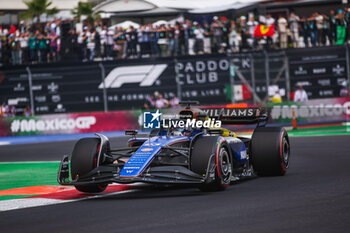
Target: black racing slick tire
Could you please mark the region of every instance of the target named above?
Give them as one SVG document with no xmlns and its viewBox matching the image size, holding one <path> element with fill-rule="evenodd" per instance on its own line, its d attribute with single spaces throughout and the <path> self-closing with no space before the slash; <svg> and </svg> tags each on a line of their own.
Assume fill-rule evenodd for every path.
<svg viewBox="0 0 350 233">
<path fill-rule="evenodd" d="M 255 129 L 251 141 L 250 146 L 251 154 L 250 158 L 254 169 L 259 176 L 281 176 L 285 174 L 289 166 L 290 152 L 290 146 L 288 134 L 284 128 L 276 127 L 262 127 Z"/>
<path fill-rule="evenodd" d="M 191 162 L 190 166 L 192 171 L 206 178 L 206 182 L 202 184 L 198 187 L 202 191 L 219 191 L 223 190 L 230 184 L 232 171 L 232 158 L 225 140 L 219 136 L 206 136 L 200 138 L 194 143 L 192 152 L 191 153 Z M 211 177 L 213 173 L 215 177 Z"/>
<path fill-rule="evenodd" d="M 100 149 L 100 139 L 96 138 L 82 138 L 75 144 L 71 158 L 71 176 L 73 180 L 77 178 L 85 175 L 97 166 L 97 161 L 98 153 Z M 83 192 L 91 192 L 95 193 L 104 191 L 108 184 L 89 184 L 87 185 L 74 185 L 77 190 Z"/>
</svg>

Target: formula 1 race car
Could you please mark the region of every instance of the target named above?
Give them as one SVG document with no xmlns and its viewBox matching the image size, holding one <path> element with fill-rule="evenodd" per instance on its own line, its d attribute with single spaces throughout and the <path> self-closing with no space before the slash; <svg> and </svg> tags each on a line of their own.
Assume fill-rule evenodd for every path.
<svg viewBox="0 0 350 233">
<path fill-rule="evenodd" d="M 197 102 L 181 102 L 187 106 L 179 112 L 179 119 L 172 119 L 175 123 L 181 121 L 190 121 L 190 127 L 161 127 L 151 132 L 147 138 L 136 138 L 137 130 L 127 130 L 125 135 L 131 135 L 126 148 L 111 149 L 108 137 L 98 133 L 96 138 L 82 138 L 76 143 L 71 156 L 65 155 L 61 162 L 58 174 L 58 182 L 62 185 L 74 185 L 76 189 L 82 192 L 103 192 L 108 184 L 115 182 L 120 183 L 128 183 L 141 182 L 157 184 L 188 184 L 199 187 L 203 191 L 217 191 L 225 189 L 232 181 L 236 181 L 245 177 L 264 176 L 279 176 L 284 175 L 289 165 L 290 149 L 289 139 L 285 129 L 277 127 L 265 127 L 267 120 L 267 115 L 257 108 L 241 109 L 200 109 L 190 107 Z M 241 124 L 257 124 L 252 137 L 239 137 L 233 132 L 225 128 L 193 127 L 193 120 L 200 120 L 211 119 L 220 120 L 222 124 L 232 125 Z"/>
</svg>

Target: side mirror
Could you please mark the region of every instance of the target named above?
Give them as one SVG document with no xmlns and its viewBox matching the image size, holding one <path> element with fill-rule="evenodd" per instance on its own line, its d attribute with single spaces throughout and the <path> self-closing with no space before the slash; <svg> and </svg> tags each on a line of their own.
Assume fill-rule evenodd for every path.
<svg viewBox="0 0 350 233">
<path fill-rule="evenodd" d="M 223 134 L 223 130 L 221 129 L 209 129 L 206 131 L 210 134 L 221 135 Z"/>
<path fill-rule="evenodd" d="M 134 136 L 138 134 L 138 131 L 136 130 L 126 130 L 125 133 L 125 135 L 129 135 Z"/>
</svg>

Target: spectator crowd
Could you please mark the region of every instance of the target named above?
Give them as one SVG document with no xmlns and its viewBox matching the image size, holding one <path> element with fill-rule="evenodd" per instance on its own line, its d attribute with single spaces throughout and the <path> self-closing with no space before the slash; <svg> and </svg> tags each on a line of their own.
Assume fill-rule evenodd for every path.
<svg viewBox="0 0 350 233">
<path fill-rule="evenodd" d="M 270 15 L 256 17 L 251 14 L 241 16 L 233 20 L 223 17 L 214 16 L 211 23 L 187 20 L 170 25 L 163 24 L 156 26 L 151 24 L 141 25 L 137 29 L 132 26 L 125 28 L 119 27 L 109 28 L 101 23 L 96 23 L 92 26 L 88 24 L 79 31 L 73 28 L 68 31 L 65 36 L 61 28 L 62 22 L 59 18 L 48 22 L 43 25 L 25 25 L 22 20 L 19 25 L 0 25 L 0 64 L 4 65 L 13 64 L 11 65 L 53 62 L 67 58 L 84 61 L 150 57 L 159 57 L 200 54 L 235 52 L 249 50 L 308 47 L 334 45 L 341 45 L 350 41 L 350 9 L 344 8 L 336 11 L 332 10 L 327 14 L 315 13 L 308 17 L 300 17 L 292 12 L 288 17 L 280 16 L 275 18 Z M 273 32 L 270 36 L 256 34 L 257 26 L 272 27 Z"/>
<path fill-rule="evenodd" d="M 173 94 L 171 93 L 168 95 L 169 99 L 164 98 L 164 96 L 160 93 L 157 91 L 153 94 L 155 95 L 150 95 L 147 97 L 143 107 L 143 109 L 162 109 L 166 108 L 175 107 L 179 105 L 179 98 Z"/>
<path fill-rule="evenodd" d="M 0 117 L 12 117 L 19 116 L 18 112 L 16 111 L 16 107 L 13 105 L 8 104 L 4 103 L 1 105 L 0 106 Z M 24 110 L 23 111 L 21 115 L 26 116 L 31 116 L 32 114 L 32 112 L 30 106 L 27 106 L 23 109 L 20 110 Z"/>
</svg>

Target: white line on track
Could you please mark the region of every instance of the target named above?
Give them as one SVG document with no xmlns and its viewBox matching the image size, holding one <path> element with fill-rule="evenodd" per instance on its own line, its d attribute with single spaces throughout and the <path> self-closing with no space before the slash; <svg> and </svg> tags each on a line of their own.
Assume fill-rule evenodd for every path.
<svg viewBox="0 0 350 233">
<path fill-rule="evenodd" d="M 0 141 L 0 146 L 8 145 L 12 144 L 8 141 Z"/>
<path fill-rule="evenodd" d="M 5 211 L 21 209 L 26 208 L 44 206 L 56 204 L 60 204 L 91 199 L 98 198 L 115 195 L 123 194 L 133 192 L 137 190 L 127 190 L 125 191 L 121 191 L 110 193 L 96 195 L 77 199 L 67 200 L 61 200 L 45 198 L 26 198 L 18 199 L 6 200 L 0 201 L 0 211 Z"/>
</svg>

